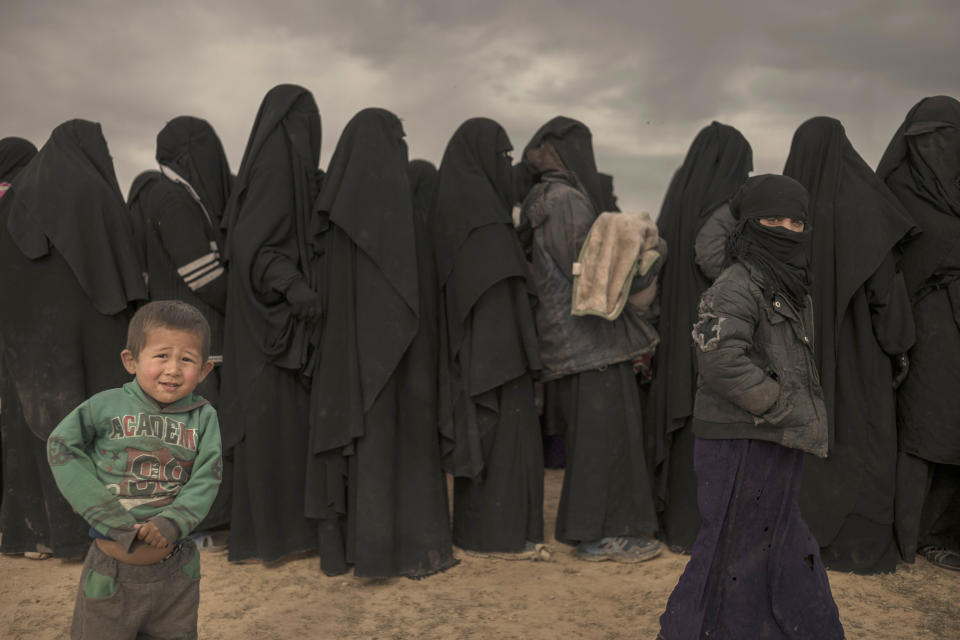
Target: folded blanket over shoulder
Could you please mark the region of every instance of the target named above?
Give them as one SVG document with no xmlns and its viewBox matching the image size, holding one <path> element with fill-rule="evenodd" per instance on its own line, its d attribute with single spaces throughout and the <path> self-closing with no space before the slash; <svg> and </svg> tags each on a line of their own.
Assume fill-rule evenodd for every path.
<svg viewBox="0 0 960 640">
<path fill-rule="evenodd" d="M 659 236 L 658 229 L 648 213 L 605 213 L 600 214 L 593 224 L 582 247 L 573 269 L 574 278 L 571 311 L 573 315 L 596 315 L 612 321 L 619 316 L 628 300 L 642 312 L 653 302 L 656 289 L 656 274 L 666 255 L 666 244 Z M 642 279 L 639 287 L 633 286 L 635 277 Z"/>
</svg>

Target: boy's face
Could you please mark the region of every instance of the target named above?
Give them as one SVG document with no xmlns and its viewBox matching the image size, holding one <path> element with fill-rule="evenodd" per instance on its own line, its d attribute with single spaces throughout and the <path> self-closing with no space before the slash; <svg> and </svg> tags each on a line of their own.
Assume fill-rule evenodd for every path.
<svg viewBox="0 0 960 640">
<path fill-rule="evenodd" d="M 121 357 L 127 371 L 135 375 L 142 389 L 161 406 L 172 404 L 190 395 L 213 367 L 213 363 L 202 361 L 202 339 L 192 332 L 160 326 L 147 331 L 145 344 L 136 358 L 128 348 L 121 352 Z"/>
</svg>

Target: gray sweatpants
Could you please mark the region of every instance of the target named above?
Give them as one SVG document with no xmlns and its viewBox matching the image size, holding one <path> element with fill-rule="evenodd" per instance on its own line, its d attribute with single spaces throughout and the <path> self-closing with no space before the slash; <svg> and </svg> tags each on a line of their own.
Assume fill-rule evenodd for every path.
<svg viewBox="0 0 960 640">
<path fill-rule="evenodd" d="M 82 570 L 71 630 L 73 640 L 196 639 L 199 598 L 200 556 L 193 541 L 188 539 L 171 556 L 153 565 L 137 566 L 120 562 L 104 554 L 95 543 L 91 544 Z"/>
</svg>

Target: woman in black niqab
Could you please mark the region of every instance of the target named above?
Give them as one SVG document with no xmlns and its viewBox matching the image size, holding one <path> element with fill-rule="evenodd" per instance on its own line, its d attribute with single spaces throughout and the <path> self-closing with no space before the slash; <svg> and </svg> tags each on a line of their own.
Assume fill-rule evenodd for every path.
<svg viewBox="0 0 960 640">
<path fill-rule="evenodd" d="M 531 552 L 543 538 L 543 457 L 531 372 L 541 368 L 531 301 L 536 294 L 511 216 L 514 195 L 509 152 L 513 147 L 501 126 L 488 118 L 473 118 L 463 123 L 449 141 L 441 164 L 436 203 L 430 218 L 433 227 L 441 289 L 441 370 L 448 370 L 440 379 L 440 431 L 451 436 L 455 447 L 444 457 L 445 468 L 454 475 L 453 540 L 459 548 L 484 552 Z"/>
<path fill-rule="evenodd" d="M 696 364 L 690 330 L 697 317 L 697 307 L 700 296 L 711 282 L 695 262 L 695 240 L 703 224 L 728 202 L 746 179 L 752 168 L 752 150 L 744 136 L 735 128 L 714 121 L 699 132 L 692 143 L 682 164 L 675 174 L 666 193 L 657 223 L 660 234 L 670 248 L 670 258 L 665 263 L 661 274 L 659 331 L 661 339 L 655 359 L 656 373 L 651 385 L 646 416 L 655 441 L 657 500 L 660 512 L 661 534 L 671 547 L 689 550 L 701 525 L 696 499 L 696 480 L 693 470 L 693 435 L 690 427 L 696 390 Z"/>
<path fill-rule="evenodd" d="M 63 417 L 91 395 L 106 389 L 120 386 L 130 378 L 116 358 L 124 347 L 130 306 L 147 297 L 128 217 L 99 124 L 74 119 L 57 127 L 39 153 L 12 180 L 10 191 L 0 201 L 0 298 L 11 303 L 0 305 L 0 382 L 2 386 L 3 419 L 2 424 L 5 489 L 0 526 L 3 530 L 2 551 L 8 553 L 46 551 L 62 557 L 79 556 L 89 546 L 88 527 L 62 497 L 54 482 L 45 456 L 45 439 Z"/>
<path fill-rule="evenodd" d="M 950 96 L 927 97 L 913 107 L 891 141 L 876 171 L 916 222 L 923 234 L 905 245 L 901 266 L 913 307 L 917 336 L 916 343 L 909 353 L 909 373 L 898 391 L 897 410 L 899 433 L 896 528 L 901 554 L 910 562 L 919 548 L 931 562 L 954 569 L 960 568 L 960 403 L 956 402 L 956 391 L 960 386 L 960 272 L 960 102 Z"/>
<path fill-rule="evenodd" d="M 211 125 L 205 120 L 191 116 L 178 116 L 167 123 L 157 136 L 156 158 L 163 171 L 175 171 L 174 180 L 185 182 L 210 219 L 213 226 L 219 230 L 230 193 L 233 179 L 221 141 Z"/>
<path fill-rule="evenodd" d="M 413 210 L 402 124 L 394 114 L 382 109 L 364 109 L 346 125 L 330 162 L 317 206 L 318 215 L 330 225 L 324 236 L 324 320 L 319 363 L 312 378 L 306 514 L 320 519 L 321 570 L 336 575 L 353 568 L 356 576 L 377 577 L 399 576 L 422 577 L 453 567 L 445 480 L 440 465 L 440 438 L 437 421 L 437 304 L 434 274 L 426 231 Z"/>
<path fill-rule="evenodd" d="M 316 546 L 316 524 L 303 515 L 305 460 L 303 452 L 308 440 L 308 391 L 301 375 L 310 355 L 311 337 L 319 316 L 318 278 L 312 204 L 314 199 L 321 138 L 320 117 L 312 94 L 302 87 L 287 84 L 275 87 L 263 98 L 222 223 L 226 234 L 225 257 L 228 267 L 228 288 L 221 404 L 223 449 L 234 447 L 234 485 L 231 524 L 230 561 L 258 557 L 268 562 Z"/>
<path fill-rule="evenodd" d="M 800 502 L 804 517 L 820 544 L 823 561 L 830 569 L 868 573 L 893 571 L 899 558 L 893 532 L 896 467 L 896 429 L 892 359 L 912 347 L 915 328 L 903 276 L 896 270 L 897 246 L 915 232 L 915 225 L 907 212 L 851 145 L 839 120 L 818 116 L 802 124 L 795 133 L 783 173 L 802 183 L 809 192 L 812 233 L 811 289 L 815 324 L 815 354 L 828 412 L 830 458 L 806 457 Z"/>
</svg>

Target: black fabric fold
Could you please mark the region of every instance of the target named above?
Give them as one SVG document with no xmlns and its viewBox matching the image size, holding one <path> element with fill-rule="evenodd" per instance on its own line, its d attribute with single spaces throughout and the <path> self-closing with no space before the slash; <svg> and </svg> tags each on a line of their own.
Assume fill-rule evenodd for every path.
<svg viewBox="0 0 960 640">
<path fill-rule="evenodd" d="M 115 175 L 112 160 L 98 123 L 76 119 L 64 123 L 54 129 L 49 140 L 18 176 L 11 211 L 7 222 L 9 232 L 24 255 L 31 260 L 48 255 L 51 244 L 63 256 L 97 310 L 108 315 L 124 310 L 131 301 L 145 299 L 146 291 L 142 276 L 142 268 L 135 249 L 132 226 Z"/>
<path fill-rule="evenodd" d="M 923 99 L 911 109 L 888 146 L 877 168 L 876 172 L 908 210 L 923 233 L 905 247 L 901 265 L 911 296 L 916 299 L 925 287 L 939 286 L 960 276 L 960 266 L 952 258 L 960 254 L 960 160 L 955 151 L 960 131 L 960 102 L 950 96 L 937 96 Z"/>
<path fill-rule="evenodd" d="M 412 200 L 407 172 L 406 147 L 400 120 L 387 110 L 372 108 L 361 111 L 346 125 L 328 166 L 324 185 L 315 208 L 331 222 L 326 248 L 327 275 L 326 296 L 337 301 L 352 298 L 352 304 L 327 309 L 324 339 L 352 334 L 356 338 L 324 353 L 319 375 L 323 376 L 322 388 L 331 390 L 359 383 L 359 387 L 343 394 L 325 391 L 314 410 L 329 415 L 356 416 L 354 401 L 368 411 L 411 344 L 419 325 L 419 288 Z M 314 452 L 347 445 L 351 439 L 364 435 L 351 417 L 352 427 L 332 420 L 315 444 Z M 329 366 L 334 360 L 343 358 L 337 366 Z M 375 179 L 376 188 L 368 188 Z"/>
</svg>

